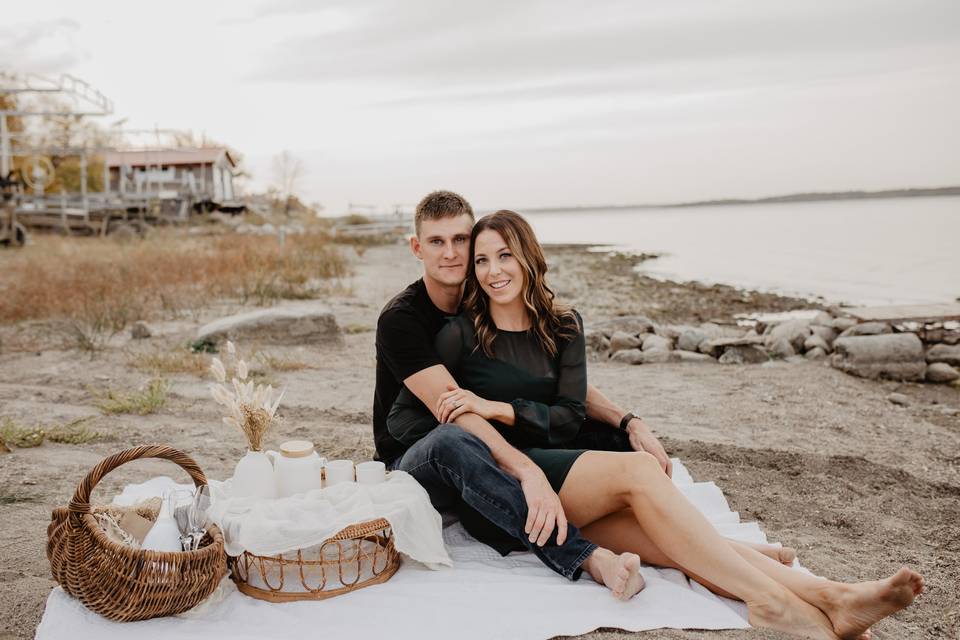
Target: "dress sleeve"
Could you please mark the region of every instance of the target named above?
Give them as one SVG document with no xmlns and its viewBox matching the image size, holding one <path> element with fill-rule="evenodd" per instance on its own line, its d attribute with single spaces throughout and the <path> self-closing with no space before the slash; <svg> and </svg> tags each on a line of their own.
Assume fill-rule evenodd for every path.
<svg viewBox="0 0 960 640">
<path fill-rule="evenodd" d="M 559 365 L 556 399 L 550 405 L 523 399 L 516 399 L 511 402 L 515 413 L 515 426 L 529 438 L 544 445 L 555 446 L 567 444 L 576 437 L 586 416 L 586 391 L 587 385 L 585 343 L 582 320 L 575 311 L 577 330 L 576 335 L 561 342 L 558 359 Z"/>
</svg>

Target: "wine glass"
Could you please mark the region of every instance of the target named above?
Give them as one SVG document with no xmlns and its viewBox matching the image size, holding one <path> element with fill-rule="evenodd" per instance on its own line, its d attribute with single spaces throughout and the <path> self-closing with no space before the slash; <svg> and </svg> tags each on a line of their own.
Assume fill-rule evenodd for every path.
<svg viewBox="0 0 960 640">
<path fill-rule="evenodd" d="M 205 534 L 208 520 L 208 511 L 212 503 L 212 497 L 209 485 L 199 485 L 196 489 L 192 497 L 192 501 L 189 507 L 188 514 L 188 521 L 190 533 L 192 536 L 192 550 L 197 550 Z"/>
</svg>

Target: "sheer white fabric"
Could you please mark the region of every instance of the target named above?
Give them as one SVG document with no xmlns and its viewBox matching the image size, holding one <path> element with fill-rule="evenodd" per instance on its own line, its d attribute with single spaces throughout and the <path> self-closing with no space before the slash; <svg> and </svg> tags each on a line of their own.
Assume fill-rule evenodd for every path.
<svg viewBox="0 0 960 640">
<path fill-rule="evenodd" d="M 427 493 L 418 482 L 405 472 L 393 471 L 388 474 L 385 482 L 373 485 L 344 483 L 294 496 L 276 499 L 238 498 L 230 496 L 230 480 L 223 482 L 210 481 L 214 500 L 209 516 L 224 532 L 227 554 L 236 556 L 246 551 L 259 555 L 273 555 L 293 550 L 312 548 L 350 525 L 384 517 L 391 525 L 397 550 L 409 558 L 434 569 L 453 564 L 443 544 L 441 515 L 432 507 Z M 190 488 L 186 485 L 176 485 L 170 478 L 154 478 L 146 483 L 128 486 L 113 501 L 119 504 L 131 504 L 174 487 Z"/>
</svg>

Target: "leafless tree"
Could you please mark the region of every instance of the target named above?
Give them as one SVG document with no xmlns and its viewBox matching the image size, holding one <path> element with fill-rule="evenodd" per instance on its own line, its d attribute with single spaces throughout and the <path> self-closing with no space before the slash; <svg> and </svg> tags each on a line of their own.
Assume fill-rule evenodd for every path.
<svg viewBox="0 0 960 640">
<path fill-rule="evenodd" d="M 274 180 L 283 198 L 285 215 L 289 216 L 291 199 L 298 187 L 304 175 L 304 165 L 301 159 L 297 157 L 287 150 L 285 150 L 273 157 L 273 166 Z"/>
</svg>

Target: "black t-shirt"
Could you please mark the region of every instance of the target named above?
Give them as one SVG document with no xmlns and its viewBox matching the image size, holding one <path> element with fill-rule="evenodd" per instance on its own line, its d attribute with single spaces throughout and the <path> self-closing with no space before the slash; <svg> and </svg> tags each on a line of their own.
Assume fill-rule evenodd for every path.
<svg viewBox="0 0 960 640">
<path fill-rule="evenodd" d="M 401 292 L 385 305 L 379 317 L 376 334 L 376 387 L 374 397 L 373 418 L 376 458 L 388 462 L 402 455 L 407 447 L 392 437 L 387 428 L 387 416 L 403 386 L 403 380 L 424 369 L 442 363 L 434 346 L 435 337 L 451 315 L 436 307 L 430 299 L 423 280 L 419 279 Z"/>
</svg>

